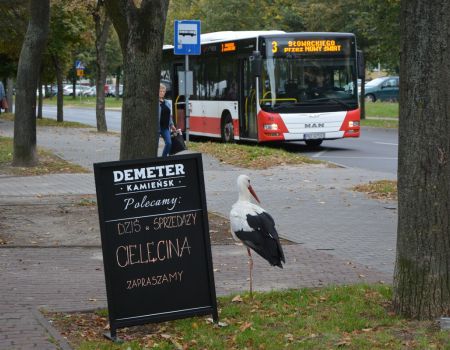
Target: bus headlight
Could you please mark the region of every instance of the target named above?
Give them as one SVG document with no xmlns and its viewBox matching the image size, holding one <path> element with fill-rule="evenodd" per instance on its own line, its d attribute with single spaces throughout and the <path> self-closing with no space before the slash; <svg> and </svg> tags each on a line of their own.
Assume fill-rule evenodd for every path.
<svg viewBox="0 0 450 350">
<path fill-rule="evenodd" d="M 349 125 L 348 125 L 351 129 L 351 127 L 355 127 L 360 126 L 360 122 L 358 121 L 349 121 Z"/>
<path fill-rule="evenodd" d="M 266 130 L 278 130 L 278 124 L 274 123 L 270 124 L 264 124 L 263 126 L 265 131 Z"/>
</svg>

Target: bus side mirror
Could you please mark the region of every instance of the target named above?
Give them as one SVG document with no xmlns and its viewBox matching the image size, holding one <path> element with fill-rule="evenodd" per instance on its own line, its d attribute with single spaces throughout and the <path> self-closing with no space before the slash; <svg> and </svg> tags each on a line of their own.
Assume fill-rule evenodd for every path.
<svg viewBox="0 0 450 350">
<path fill-rule="evenodd" d="M 249 57 L 251 71 L 253 76 L 258 77 L 262 76 L 261 75 L 262 67 L 262 62 L 261 53 L 258 51 L 254 51 L 252 56 Z"/>
<path fill-rule="evenodd" d="M 364 55 L 362 51 L 361 50 L 357 50 L 357 74 L 358 78 L 366 80 L 365 79 L 365 68 Z"/>
</svg>

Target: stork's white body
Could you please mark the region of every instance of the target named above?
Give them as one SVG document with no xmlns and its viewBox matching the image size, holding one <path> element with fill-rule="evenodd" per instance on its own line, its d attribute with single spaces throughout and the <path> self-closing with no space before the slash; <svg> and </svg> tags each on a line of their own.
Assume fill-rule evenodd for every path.
<svg viewBox="0 0 450 350">
<path fill-rule="evenodd" d="M 239 199 L 232 207 L 230 214 L 230 220 L 231 230 L 234 238 L 241 241 L 248 249 L 252 249 L 272 265 L 282 267 L 282 262 L 285 262 L 284 254 L 279 239 L 278 234 L 275 228 L 275 223 L 272 217 L 262 208 L 258 205 L 251 202 L 252 195 L 259 203 L 259 200 L 251 187 L 249 177 L 245 175 L 240 175 L 237 182 L 239 191 Z"/>
<path fill-rule="evenodd" d="M 249 225 L 247 219 L 247 215 L 255 216 L 263 213 L 264 209 L 257 205 L 248 201 L 243 200 L 239 200 L 234 203 L 230 212 L 230 218 L 231 230 L 233 237 L 237 242 L 241 240 L 236 236 L 235 232 L 242 231 L 254 231 Z"/>
</svg>

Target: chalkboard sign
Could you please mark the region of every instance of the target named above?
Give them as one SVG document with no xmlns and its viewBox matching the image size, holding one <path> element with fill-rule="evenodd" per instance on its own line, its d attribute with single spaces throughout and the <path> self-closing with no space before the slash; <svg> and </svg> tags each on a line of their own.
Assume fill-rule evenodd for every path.
<svg viewBox="0 0 450 350">
<path fill-rule="evenodd" d="M 151 322 L 157 322 L 198 315 L 211 314 L 217 322 L 217 307 L 211 253 L 202 163 L 200 153 L 153 159 L 100 163 L 94 164 L 95 177 L 109 314 L 112 340 L 116 338 L 116 329 Z"/>
</svg>

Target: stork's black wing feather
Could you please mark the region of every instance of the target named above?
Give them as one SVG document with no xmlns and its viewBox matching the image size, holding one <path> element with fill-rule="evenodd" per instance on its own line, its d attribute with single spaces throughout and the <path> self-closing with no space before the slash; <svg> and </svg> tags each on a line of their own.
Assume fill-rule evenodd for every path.
<svg viewBox="0 0 450 350">
<path fill-rule="evenodd" d="M 247 224 L 254 230 L 250 231 L 242 231 L 235 232 L 236 236 L 247 246 L 252 249 L 266 260 L 272 265 L 282 267 L 281 262 L 285 262 L 284 252 L 283 251 L 280 243 L 278 234 L 275 228 L 275 223 L 272 217 L 267 212 L 263 212 L 256 215 L 247 214 Z"/>
</svg>

